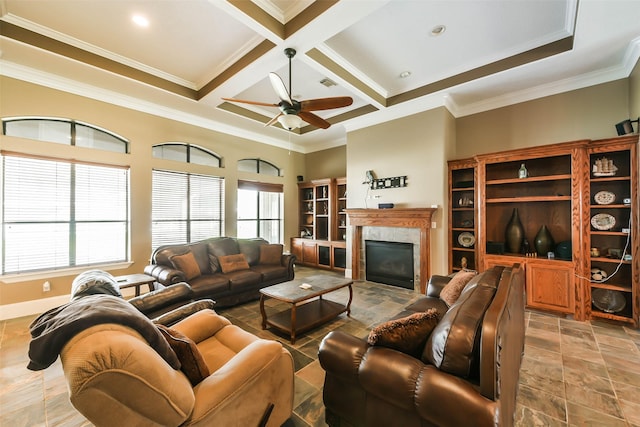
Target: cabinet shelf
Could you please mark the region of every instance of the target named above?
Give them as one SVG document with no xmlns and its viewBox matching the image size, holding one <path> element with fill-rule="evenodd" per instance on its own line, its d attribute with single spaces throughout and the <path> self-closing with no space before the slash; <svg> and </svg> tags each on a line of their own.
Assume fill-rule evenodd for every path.
<svg viewBox="0 0 640 427">
<path fill-rule="evenodd" d="M 499 203 L 525 203 L 548 202 L 567 201 L 571 201 L 571 196 L 533 196 L 529 197 L 513 197 L 495 198 L 487 199 L 486 203 L 490 204 Z"/>
<path fill-rule="evenodd" d="M 626 293 L 630 293 L 632 292 L 632 288 L 628 286 L 611 283 L 595 283 L 591 282 L 590 284 L 591 288 L 597 288 L 613 290 L 622 292 Z"/>
<path fill-rule="evenodd" d="M 592 257 L 591 260 L 592 264 L 594 262 L 601 262 L 619 264 L 619 263 L 626 264 L 631 264 L 631 261 L 622 260 L 614 258 L 598 257 Z"/>
<path fill-rule="evenodd" d="M 567 180 L 571 180 L 571 174 L 562 174 L 560 175 L 556 175 L 540 176 L 523 178 L 519 178 L 499 179 L 487 181 L 486 184 L 488 186 L 494 185 L 515 184 L 524 184 L 534 182 L 560 181 Z"/>
<path fill-rule="evenodd" d="M 597 177 L 591 178 L 591 183 L 605 182 L 624 181 L 628 181 L 632 178 L 629 176 L 616 176 L 612 177 Z"/>
</svg>

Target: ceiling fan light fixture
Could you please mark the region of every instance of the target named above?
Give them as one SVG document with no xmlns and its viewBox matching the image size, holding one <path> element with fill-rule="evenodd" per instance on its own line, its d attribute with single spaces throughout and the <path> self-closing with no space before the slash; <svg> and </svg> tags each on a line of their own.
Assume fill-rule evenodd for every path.
<svg viewBox="0 0 640 427">
<path fill-rule="evenodd" d="M 297 128 L 301 126 L 303 121 L 299 116 L 292 114 L 284 114 L 278 117 L 278 121 L 284 129 L 291 130 Z"/>
</svg>

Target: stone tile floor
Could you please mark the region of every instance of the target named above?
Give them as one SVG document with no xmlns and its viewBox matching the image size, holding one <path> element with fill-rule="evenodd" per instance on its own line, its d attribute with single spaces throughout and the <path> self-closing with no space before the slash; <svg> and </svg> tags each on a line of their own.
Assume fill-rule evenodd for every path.
<svg viewBox="0 0 640 427">
<path fill-rule="evenodd" d="M 526 312 L 527 327 L 525 351 L 521 369 L 515 425 L 519 427 L 538 426 L 617 426 L 640 427 L 640 330 L 599 322 L 580 322 L 535 312 Z M 296 369 L 294 414 L 285 426 L 325 426 L 322 393 L 324 372 L 319 365 L 316 356 L 320 341 L 331 330 L 339 329 L 364 338 L 372 326 L 391 317 L 416 298 L 417 294 L 409 290 L 367 282 L 357 282 L 354 288 L 351 318 L 343 315 L 322 327 L 302 335 L 292 347 L 286 337 L 261 328 L 261 319 L 257 302 L 217 311 L 236 324 L 261 337 L 279 340 L 292 352 Z M 29 338 L 28 328 L 35 315 L 0 322 L 0 425 L 9 427 L 34 426 L 91 426 L 89 422 L 76 411 L 68 401 L 66 384 L 59 359 L 47 370 L 35 372 L 26 369 Z M 347 301 L 347 293 L 346 289 L 324 296 L 335 301 Z M 297 268 L 297 278 L 316 273 L 317 269 Z M 285 307 L 268 300 L 267 311 L 278 311 Z"/>
</svg>

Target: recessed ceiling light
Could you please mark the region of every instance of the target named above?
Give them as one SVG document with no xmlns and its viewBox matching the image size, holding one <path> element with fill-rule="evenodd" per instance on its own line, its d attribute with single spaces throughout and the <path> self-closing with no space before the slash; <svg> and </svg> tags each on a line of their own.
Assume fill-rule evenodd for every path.
<svg viewBox="0 0 640 427">
<path fill-rule="evenodd" d="M 446 26 L 442 25 L 438 25 L 434 27 L 433 27 L 430 33 L 432 37 L 433 36 L 438 36 L 442 35 L 445 31 L 446 30 Z"/>
<path fill-rule="evenodd" d="M 139 14 L 137 14 L 132 16 L 132 21 L 137 25 L 144 28 L 148 27 L 150 24 L 149 20 L 144 16 Z"/>
<path fill-rule="evenodd" d="M 406 78 L 410 76 L 411 74 L 411 72 L 409 71 L 404 71 L 399 74 L 400 79 L 401 78 Z"/>
</svg>

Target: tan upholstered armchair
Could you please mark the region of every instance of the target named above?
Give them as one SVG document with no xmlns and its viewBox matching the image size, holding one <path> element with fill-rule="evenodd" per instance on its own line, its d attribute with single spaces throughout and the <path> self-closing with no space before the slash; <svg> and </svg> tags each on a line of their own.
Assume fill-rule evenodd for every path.
<svg viewBox="0 0 640 427">
<path fill-rule="evenodd" d="M 71 339 L 60 353 L 63 367 L 68 383 L 71 402 L 81 413 L 97 426 L 281 426 L 292 414 L 294 382 L 294 369 L 292 356 L 279 342 L 261 339 L 233 325 L 225 318 L 208 309 L 197 312 L 174 325 L 172 329 L 193 340 L 211 373 L 194 386 L 183 372 L 172 368 L 134 329 L 113 323 L 100 324 L 88 328 Z"/>
</svg>

